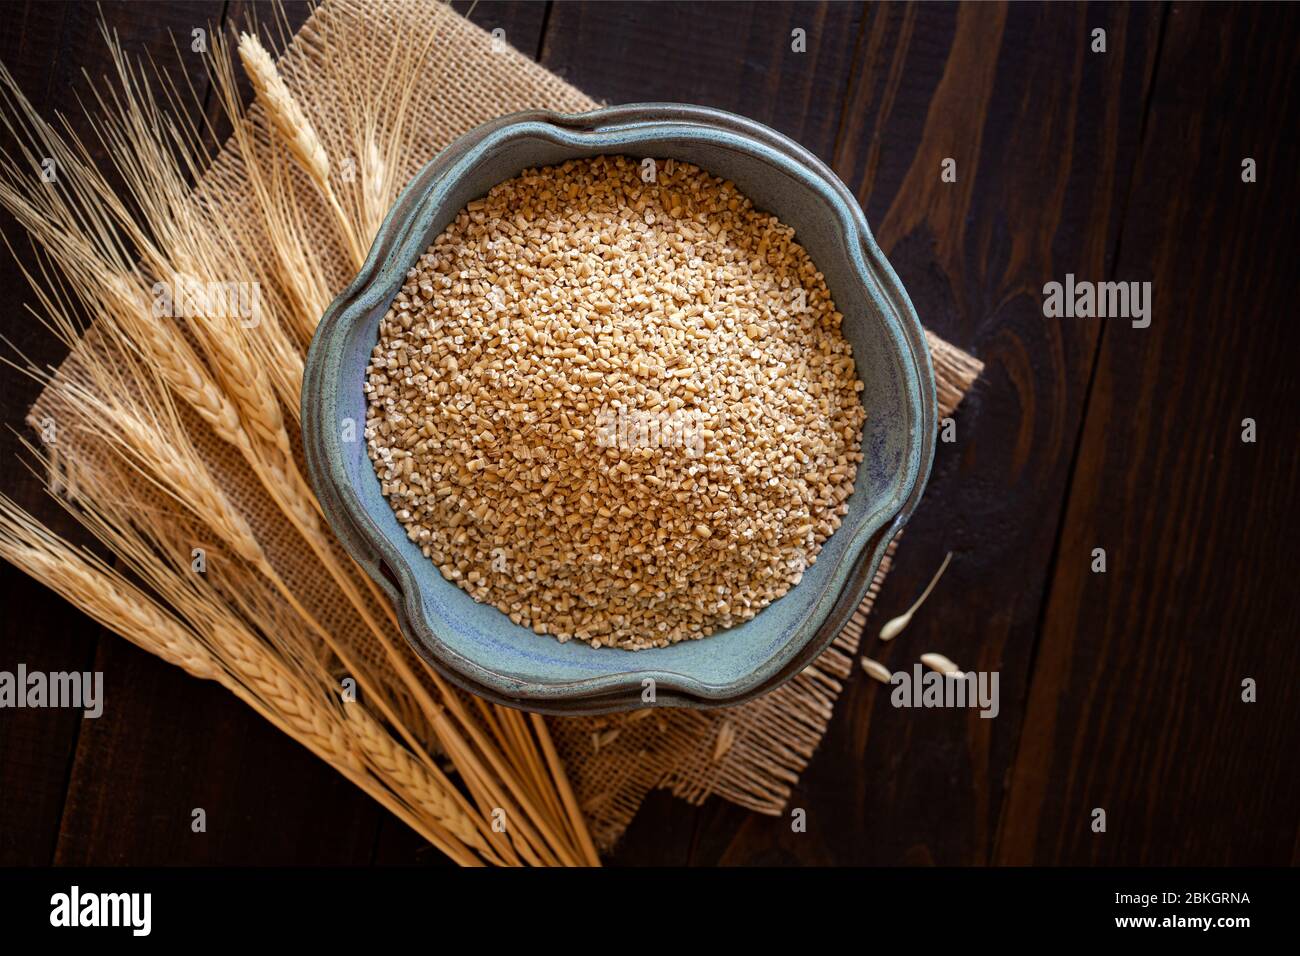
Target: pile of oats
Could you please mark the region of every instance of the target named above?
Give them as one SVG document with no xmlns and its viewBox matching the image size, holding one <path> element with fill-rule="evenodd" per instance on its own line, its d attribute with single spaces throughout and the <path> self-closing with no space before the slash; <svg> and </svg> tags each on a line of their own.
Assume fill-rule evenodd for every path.
<svg viewBox="0 0 1300 956">
<path fill-rule="evenodd" d="M 466 206 L 419 260 L 381 323 L 366 379 L 368 452 L 397 518 L 445 578 L 539 634 L 637 650 L 696 638 L 747 620 L 798 583 L 844 515 L 861 455 L 862 407 L 852 354 L 824 280 L 788 226 L 755 208 L 734 186 L 688 164 L 608 156 L 527 171 Z"/>
</svg>

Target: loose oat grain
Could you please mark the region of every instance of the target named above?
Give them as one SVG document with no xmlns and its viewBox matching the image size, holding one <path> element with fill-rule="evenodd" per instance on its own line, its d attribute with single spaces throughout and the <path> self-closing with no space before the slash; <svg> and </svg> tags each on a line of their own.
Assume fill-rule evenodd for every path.
<svg viewBox="0 0 1300 956">
<path fill-rule="evenodd" d="M 539 634 L 637 650 L 700 637 L 747 620 L 798 583 L 846 511 L 861 455 L 862 408 L 853 358 L 825 282 L 789 227 L 757 209 L 734 186 L 687 164 L 665 161 L 652 182 L 642 182 L 638 162 L 615 155 L 527 171 L 466 206 L 419 260 L 383 320 L 367 374 L 367 449 L 396 517 L 445 578 Z"/>
</svg>

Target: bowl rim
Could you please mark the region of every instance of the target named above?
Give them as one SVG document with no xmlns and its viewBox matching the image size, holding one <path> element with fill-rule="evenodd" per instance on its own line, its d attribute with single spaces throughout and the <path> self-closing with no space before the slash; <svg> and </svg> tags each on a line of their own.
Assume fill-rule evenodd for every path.
<svg viewBox="0 0 1300 956">
<path fill-rule="evenodd" d="M 870 586 L 888 544 L 914 511 L 931 471 L 937 426 L 934 376 L 927 341 L 909 297 L 875 241 L 855 196 L 822 161 L 789 138 L 753 120 L 713 108 L 669 103 L 615 105 L 574 115 L 536 109 L 502 116 L 461 136 L 417 172 L 390 209 L 357 276 L 327 309 L 316 330 L 305 364 L 301 401 L 303 444 L 310 478 L 325 515 L 344 547 L 393 602 L 405 639 L 439 674 L 468 691 L 506 705 L 554 714 L 604 713 L 642 706 L 643 681 L 653 679 L 656 706 L 728 707 L 772 690 L 810 664 L 838 635 Z M 423 616 L 420 577 L 371 518 L 347 478 L 340 438 L 330 423 L 338 420 L 337 385 L 343 350 L 338 346 L 354 324 L 395 294 L 405 272 L 424 250 L 424 215 L 436 193 L 473 168 L 480 157 L 521 134 L 586 149 L 615 135 L 632 142 L 669 129 L 702 138 L 721 136 L 824 196 L 838 217 L 854 272 L 881 309 L 901 362 L 911 420 L 901 474 L 880 506 L 859 522 L 843 561 L 855 563 L 825 614 L 826 593 L 814 600 L 806 620 L 820 619 L 816 627 L 795 628 L 788 642 L 758 667 L 726 685 L 709 684 L 675 671 L 636 665 L 638 655 L 628 651 L 628 668 L 618 673 L 565 681 L 522 681 L 470 659 L 442 640 Z M 617 153 L 619 144 L 609 141 L 604 148 Z"/>
</svg>

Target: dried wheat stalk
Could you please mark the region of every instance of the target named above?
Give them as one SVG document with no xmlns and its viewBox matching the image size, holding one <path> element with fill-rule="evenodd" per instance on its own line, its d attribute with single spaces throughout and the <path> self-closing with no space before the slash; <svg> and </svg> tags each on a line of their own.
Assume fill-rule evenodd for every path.
<svg viewBox="0 0 1300 956">
<path fill-rule="evenodd" d="M 348 106 L 349 128 L 322 137 L 261 41 L 245 33 L 237 45 L 261 105 L 250 117 L 238 96 L 230 42 L 215 42 L 208 73 L 234 128 L 230 144 L 261 213 L 257 228 L 234 227 L 203 173 L 211 161 L 207 133 L 184 118 L 185 94 L 160 70 L 153 85 L 111 39 L 118 82 L 96 95 L 95 134 L 111 160 L 113 177 L 97 168 L 85 143 L 40 119 L 0 66 L 0 118 L 18 145 L 0 157 L 0 203 L 27 229 L 38 253 L 33 314 L 73 347 L 90 317 L 94 347 L 78 347 L 75 371 L 57 375 L 23 362 L 13 363 L 45 383 L 65 444 L 32 451 L 66 505 L 119 559 L 121 570 L 67 544 L 7 498 L 0 498 L 0 554 L 137 644 L 203 678 L 217 680 L 277 726 L 306 745 L 453 859 L 464 864 L 597 864 L 596 854 L 543 721 L 480 702 L 471 705 L 410 653 L 372 582 L 348 561 L 325 530 L 292 441 L 304 350 L 321 310 L 334 294 L 322 266 L 342 254 L 341 270 L 355 268 L 397 191 L 413 57 L 395 54 Z M 260 290 L 260 315 L 252 325 L 231 314 L 156 315 L 157 288 L 180 277 L 200 285 L 242 281 Z M 285 578 L 276 556 L 287 534 L 304 544 L 341 600 L 326 601 Z M 340 249 L 315 248 L 305 237 L 304 223 L 316 214 L 292 187 L 296 167 L 306 174 L 338 228 Z M 340 200 L 328 145 L 360 157 L 360 170 Z M 234 460 L 255 478 L 236 501 L 224 485 Z M 210 548 L 214 570 L 198 576 L 188 562 L 196 540 Z M 62 174 L 53 185 L 32 174 L 51 157 Z M 340 699 L 339 675 L 355 678 L 359 699 Z M 434 758 L 438 750 L 450 757 L 460 781 L 448 779 Z M 511 822 L 503 834 L 492 827 L 498 810 Z"/>
<path fill-rule="evenodd" d="M 272 125 L 292 154 L 308 174 L 337 217 L 357 268 L 364 259 L 364 250 L 352 222 L 344 212 L 330 181 L 330 165 L 327 153 L 316 132 L 277 69 L 273 59 L 255 34 L 241 33 L 238 45 L 239 56 Z"/>
</svg>

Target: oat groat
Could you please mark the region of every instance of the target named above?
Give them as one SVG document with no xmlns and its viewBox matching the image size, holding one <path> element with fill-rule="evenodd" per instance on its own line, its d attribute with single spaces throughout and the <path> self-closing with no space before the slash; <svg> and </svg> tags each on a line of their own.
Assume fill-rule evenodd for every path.
<svg viewBox="0 0 1300 956">
<path fill-rule="evenodd" d="M 380 326 L 366 382 L 368 450 L 397 519 L 447 579 L 538 633 L 634 649 L 697 638 L 746 620 L 795 585 L 842 519 L 860 461 L 863 414 L 853 359 L 824 280 L 788 227 L 754 207 L 731 183 L 671 159 L 653 166 L 615 155 L 526 171 L 465 208 L 418 261 Z"/>
</svg>

